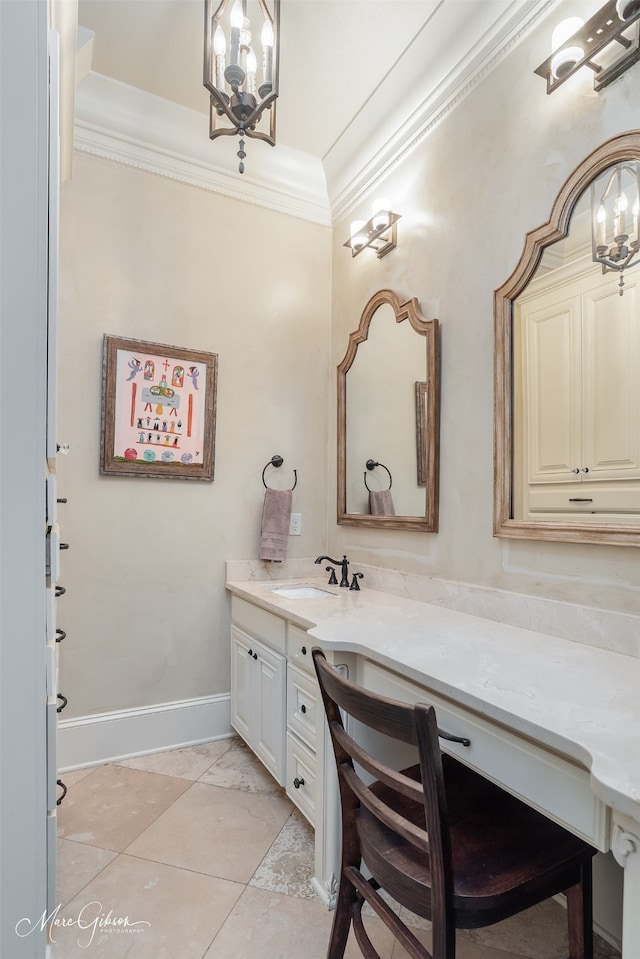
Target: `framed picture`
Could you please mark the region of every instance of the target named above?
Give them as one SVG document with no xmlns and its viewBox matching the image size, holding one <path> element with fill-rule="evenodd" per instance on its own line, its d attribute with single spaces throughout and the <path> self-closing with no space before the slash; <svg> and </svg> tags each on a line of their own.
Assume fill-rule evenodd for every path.
<svg viewBox="0 0 640 959">
<path fill-rule="evenodd" d="M 417 479 L 417 484 L 420 488 L 426 486 L 425 434 L 427 421 L 427 412 L 426 408 L 427 396 L 427 382 L 423 381 L 415 381 L 416 428 Z"/>
<path fill-rule="evenodd" d="M 217 376 L 217 354 L 104 334 L 103 344 L 103 381 L 100 473 L 106 475 L 139 476 L 212 481 L 214 476 L 214 456 Z"/>
</svg>

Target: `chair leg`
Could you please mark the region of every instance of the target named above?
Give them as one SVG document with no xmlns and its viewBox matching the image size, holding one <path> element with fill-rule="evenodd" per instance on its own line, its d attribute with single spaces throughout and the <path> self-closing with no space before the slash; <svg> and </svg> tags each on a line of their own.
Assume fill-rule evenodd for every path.
<svg viewBox="0 0 640 959">
<path fill-rule="evenodd" d="M 353 911 L 353 905 L 356 899 L 356 891 L 343 873 L 340 880 L 327 952 L 326 959 L 343 959 L 351 926 Z"/>
<path fill-rule="evenodd" d="M 582 867 L 582 874 L 580 882 L 566 891 L 569 950 L 569 959 L 593 959 L 593 925 L 592 902 L 592 863 L 590 858 Z"/>
</svg>

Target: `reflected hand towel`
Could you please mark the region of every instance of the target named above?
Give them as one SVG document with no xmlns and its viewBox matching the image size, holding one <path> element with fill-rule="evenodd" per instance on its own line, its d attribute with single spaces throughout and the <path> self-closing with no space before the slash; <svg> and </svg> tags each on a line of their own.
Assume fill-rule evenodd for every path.
<svg viewBox="0 0 640 959">
<path fill-rule="evenodd" d="M 261 526 L 261 534 L 259 552 L 259 558 L 263 560 L 282 561 L 286 559 L 292 504 L 292 490 L 277 490 L 268 488 L 265 493 Z"/>
<path fill-rule="evenodd" d="M 369 491 L 369 507 L 371 515 L 395 515 L 395 511 L 392 496 L 390 489 L 379 491 Z"/>
</svg>

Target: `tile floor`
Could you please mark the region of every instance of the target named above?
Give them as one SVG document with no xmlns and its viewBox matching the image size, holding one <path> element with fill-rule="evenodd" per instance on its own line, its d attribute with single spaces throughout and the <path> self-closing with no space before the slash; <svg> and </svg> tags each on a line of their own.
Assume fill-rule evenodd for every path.
<svg viewBox="0 0 640 959">
<path fill-rule="evenodd" d="M 294 959 L 324 959 L 332 916 L 314 893 L 309 881 L 313 868 L 313 837 L 310 827 L 240 739 L 231 739 L 64 774 L 69 791 L 59 811 L 58 887 L 59 912 L 52 933 L 54 959 Z M 488 929 L 459 934 L 457 959 L 566 959 L 565 912 L 557 903 L 550 902 Z M 375 916 L 368 919 L 371 935 L 383 959 L 406 959 L 407 955 Z M 599 940 L 595 959 L 616 959 L 615 951 Z M 428 923 L 417 922 L 416 934 L 428 943 Z M 358 959 L 360 952 L 350 940 L 345 959 Z M 127 916 L 130 926 L 112 924 Z"/>
</svg>

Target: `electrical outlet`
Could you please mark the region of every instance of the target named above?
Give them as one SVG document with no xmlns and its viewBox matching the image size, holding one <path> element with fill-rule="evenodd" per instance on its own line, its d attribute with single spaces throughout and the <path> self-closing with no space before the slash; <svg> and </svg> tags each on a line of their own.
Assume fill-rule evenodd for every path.
<svg viewBox="0 0 640 959">
<path fill-rule="evenodd" d="M 291 513 L 289 535 L 301 535 L 302 527 L 302 513 Z"/>
</svg>

